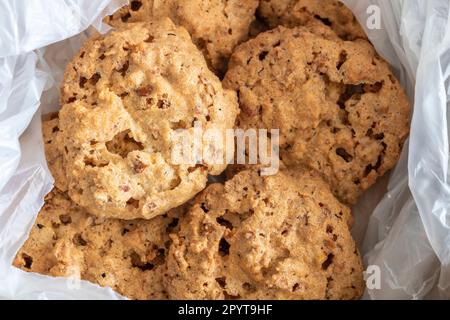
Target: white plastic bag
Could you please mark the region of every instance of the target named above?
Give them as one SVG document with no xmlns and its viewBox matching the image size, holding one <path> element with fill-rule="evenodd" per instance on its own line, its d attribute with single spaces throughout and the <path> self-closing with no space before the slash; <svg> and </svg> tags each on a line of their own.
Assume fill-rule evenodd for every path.
<svg viewBox="0 0 450 320">
<path fill-rule="evenodd" d="M 363 252 L 366 265 L 379 268 L 381 287 L 368 289 L 365 297 L 377 299 L 402 298 L 450 298 L 450 212 L 450 187 L 447 181 L 449 144 L 446 112 L 450 97 L 450 2 L 446 0 L 343 0 L 356 14 L 368 33 L 371 40 L 378 50 L 392 65 L 415 105 L 410 140 L 395 171 L 366 193 L 355 208 L 356 223 L 354 234 Z M 58 87 L 65 66 L 89 33 L 88 28 L 91 24 L 101 31 L 106 31 L 101 23 L 102 17 L 124 4 L 126 0 L 66 0 L 62 1 L 44 0 L 2 0 L 0 7 L 0 298 L 43 299 L 51 298 L 68 299 L 108 299 L 121 297 L 112 291 L 83 281 L 72 283 L 70 279 L 54 278 L 23 272 L 11 266 L 15 254 L 25 240 L 45 197 L 52 187 L 52 179 L 46 165 L 41 134 L 40 115 L 58 108 Z M 379 9 L 381 29 L 368 29 L 374 26 L 368 22 L 375 17 Z"/>
<path fill-rule="evenodd" d="M 450 101 L 450 2 L 446 0 L 391 0 L 345 0 L 344 2 L 356 13 L 378 51 L 382 55 L 394 66 L 411 99 L 414 103 L 414 111 L 409 142 L 396 169 L 391 175 L 388 191 L 371 216 L 362 247 L 366 266 L 376 266 L 381 270 L 381 287 L 367 290 L 365 297 L 375 299 L 405 299 L 450 298 L 450 186 L 448 180 L 449 153 L 447 108 Z M 369 30 L 371 18 L 380 9 L 381 29 Z M 364 197 L 369 198 L 375 195 L 373 190 Z"/>
</svg>

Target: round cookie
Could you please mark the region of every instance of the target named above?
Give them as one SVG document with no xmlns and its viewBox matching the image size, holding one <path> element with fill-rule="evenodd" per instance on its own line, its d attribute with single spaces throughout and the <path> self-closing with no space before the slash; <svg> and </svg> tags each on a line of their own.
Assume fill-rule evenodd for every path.
<svg viewBox="0 0 450 320">
<path fill-rule="evenodd" d="M 331 33 L 327 27 L 316 25 L 312 27 L 299 27 L 291 29 L 281 27 L 265 33 L 238 47 L 231 60 L 229 70 L 224 80 L 224 87 L 238 91 L 241 112 L 237 125 L 242 128 L 280 129 L 280 152 L 282 160 L 287 167 L 301 165 L 318 171 L 330 185 L 334 193 L 343 203 L 354 204 L 360 195 L 397 163 L 404 142 L 409 132 L 410 104 L 399 82 L 392 73 L 388 65 L 366 40 L 344 41 Z"/>
<path fill-rule="evenodd" d="M 150 219 L 186 202 L 206 187 L 208 174 L 219 175 L 225 170 L 226 164 L 201 162 L 199 158 L 176 162 L 174 156 L 180 141 L 175 139 L 180 130 L 193 136 L 195 129 L 214 130 L 225 135 L 226 129 L 233 128 L 238 110 L 236 95 L 233 91 L 223 89 L 220 81 L 208 68 L 202 55 L 192 42 L 185 29 L 175 26 L 168 18 L 159 22 L 139 23 L 88 41 L 67 68 L 61 92 L 62 105 L 57 142 L 64 157 L 70 197 L 78 204 L 97 216 L 127 219 L 143 218 Z M 223 153 L 225 158 L 224 145 L 209 146 L 209 152 Z"/>
<path fill-rule="evenodd" d="M 365 39 L 367 37 L 363 29 L 351 11 L 340 0 L 261 0 L 258 11 L 260 16 L 273 28 L 282 25 L 286 27 L 292 27 L 303 26 L 314 21 L 319 22 L 330 27 L 342 38 L 346 40 L 354 40 L 360 38 Z"/>
<path fill-rule="evenodd" d="M 102 286 L 110 287 L 119 293 L 131 299 L 167 299 L 167 294 L 164 288 L 162 279 L 165 271 L 165 259 L 170 242 L 169 234 L 177 228 L 178 220 L 183 212 L 182 208 L 173 210 L 166 215 L 158 217 L 150 221 L 144 220 L 127 221 L 112 219 L 100 219 L 90 215 L 84 210 L 73 203 L 66 195 L 55 188 L 46 198 L 46 202 L 40 213 L 27 241 L 18 253 L 14 261 L 14 266 L 28 272 L 33 272 L 51 276 L 72 277 L 69 281 L 86 280 Z"/>
<path fill-rule="evenodd" d="M 186 28 L 191 35 L 195 44 L 202 50 L 212 70 L 221 75 L 226 71 L 228 60 L 236 46 L 247 39 L 251 23 L 253 22 L 258 4 L 258 0 L 248 0 L 244 1 L 234 0 L 223 1 L 219 0 L 169 0 L 163 1 L 145 0 L 131 1 L 129 5 L 119 10 L 114 14 L 106 19 L 107 23 L 115 27 L 132 22 L 148 21 L 161 17 L 170 17 L 175 23 Z"/>
<path fill-rule="evenodd" d="M 274 176 L 262 177 L 255 171 L 245 171 L 238 174 L 224 185 L 218 184 L 211 185 L 200 195 L 191 209 L 181 221 L 179 233 L 172 235 L 172 242 L 167 259 L 167 275 L 164 279 L 169 297 L 175 299 L 358 299 L 363 293 L 363 269 L 361 259 L 348 227 L 351 220 L 350 210 L 335 199 L 324 182 L 313 174 L 299 171 L 295 173 L 284 172 Z"/>
</svg>

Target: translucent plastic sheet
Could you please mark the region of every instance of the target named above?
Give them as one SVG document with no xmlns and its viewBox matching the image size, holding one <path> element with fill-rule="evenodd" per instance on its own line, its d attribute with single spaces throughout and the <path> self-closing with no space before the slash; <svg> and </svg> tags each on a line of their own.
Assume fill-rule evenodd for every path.
<svg viewBox="0 0 450 320">
<path fill-rule="evenodd" d="M 380 272 L 380 286 L 366 290 L 365 298 L 379 299 L 400 298 L 409 299 L 450 298 L 450 186 L 448 182 L 448 145 L 447 110 L 450 100 L 450 0 L 343 0 L 355 12 L 379 52 L 391 63 L 415 104 L 410 139 L 396 169 L 365 194 L 354 210 L 356 219 L 354 234 L 361 248 L 367 266 L 376 266 Z M 12 267 L 10 263 L 25 240 L 43 202 L 44 195 L 51 190 L 53 181 L 46 165 L 43 149 L 40 120 L 41 114 L 58 109 L 58 87 L 65 66 L 94 27 L 101 32 L 108 30 L 101 23 L 102 17 L 124 4 L 126 0 L 13 0 L 2 0 L 0 4 L 0 298 L 43 299 L 109 299 L 121 297 L 112 291 L 86 282 L 74 283 L 67 279 L 28 274 Z"/>
<path fill-rule="evenodd" d="M 366 290 L 366 298 L 379 299 L 409 299 L 450 298 L 450 186 L 448 182 L 449 149 L 447 108 L 450 101 L 450 1 L 446 0 L 345 0 L 344 2 L 355 12 L 378 51 L 382 55 L 393 65 L 414 104 L 414 111 L 409 142 L 396 169 L 391 175 L 386 194 L 374 210 L 369 220 L 362 245 L 366 266 L 377 266 L 381 272 L 381 287 Z M 373 16 L 379 10 L 381 19 L 381 29 L 370 29 Z M 376 198 L 376 190 L 371 190 L 364 199 Z M 367 216 L 367 212 L 360 212 L 358 206 L 355 211 L 356 217 Z M 364 222 L 358 220 L 358 227 L 364 226 Z"/>
</svg>

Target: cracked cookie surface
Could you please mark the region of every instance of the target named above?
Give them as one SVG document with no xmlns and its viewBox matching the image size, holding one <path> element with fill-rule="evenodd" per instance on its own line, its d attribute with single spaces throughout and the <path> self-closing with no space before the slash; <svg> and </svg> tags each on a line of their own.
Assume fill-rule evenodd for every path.
<svg viewBox="0 0 450 320">
<path fill-rule="evenodd" d="M 197 158 L 182 164 L 172 161 L 173 152 L 177 145 L 174 135 L 180 129 L 193 134 L 195 124 L 203 130 L 213 129 L 224 135 L 227 128 L 233 128 L 238 110 L 236 95 L 233 91 L 223 89 L 220 81 L 208 68 L 202 55 L 192 42 L 188 33 L 182 27 L 176 27 L 168 18 L 157 22 L 133 24 L 104 36 L 99 36 L 88 41 L 67 68 L 61 92 L 62 108 L 59 114 L 59 131 L 56 139 L 64 158 L 69 195 L 78 204 L 97 216 L 127 219 L 145 218 L 150 219 L 186 202 L 206 187 L 208 174 L 219 175 L 227 165 L 212 163 L 199 163 Z M 221 154 L 223 146 L 215 145 L 209 151 Z"/>
<path fill-rule="evenodd" d="M 399 158 L 403 144 L 409 133 L 410 104 L 399 82 L 391 72 L 387 63 L 379 57 L 372 46 L 365 40 L 343 41 L 326 26 L 315 25 L 310 27 L 300 27 L 289 29 L 282 27 L 266 32 L 238 47 L 231 59 L 229 70 L 224 80 L 224 87 L 237 90 L 241 112 L 237 122 L 240 128 L 280 129 L 280 152 L 283 163 L 289 167 L 300 165 L 319 171 L 331 186 L 334 194 L 344 203 L 354 204 L 362 193 L 376 182 L 378 178 L 394 167 Z"/>
<path fill-rule="evenodd" d="M 275 176 L 261 177 L 254 171 L 245 171 L 238 174 L 224 185 L 218 184 L 211 185 L 196 199 L 192 208 L 180 222 L 180 231 L 172 236 L 172 242 L 167 259 L 167 275 L 164 279 L 170 299 L 355 299 L 360 297 L 363 291 L 362 262 L 349 231 L 351 220 L 350 210 L 336 200 L 320 177 L 306 172 L 282 172 Z"/>
<path fill-rule="evenodd" d="M 28 239 L 17 255 L 13 264 L 24 271 L 39 273 L 45 275 L 63 277 L 70 277 L 69 281 L 76 279 L 82 279 L 106 287 L 110 287 L 117 292 L 131 299 L 167 299 L 167 294 L 163 286 L 164 266 L 168 248 L 170 243 L 169 233 L 175 230 L 179 219 L 184 211 L 180 208 L 173 210 L 166 215 L 158 217 L 150 221 L 144 220 L 134 220 L 126 221 L 114 219 L 101 219 L 91 215 L 71 201 L 66 194 L 55 188 L 46 198 L 45 204 L 38 216 Z"/>
<path fill-rule="evenodd" d="M 351 40 L 367 38 L 363 29 L 351 11 L 340 0 L 260 0 L 259 15 L 265 19 L 272 28 L 282 25 L 286 27 L 292 27 L 303 26 L 313 21 L 318 22 L 330 27 L 342 38 L 346 40 Z"/>
<path fill-rule="evenodd" d="M 131 22 L 147 21 L 161 17 L 169 17 L 176 23 L 186 28 L 191 35 L 194 42 L 202 51 L 211 68 L 221 75 L 225 72 L 228 60 L 235 46 L 247 39 L 251 23 L 255 18 L 255 12 L 258 5 L 258 0 L 248 0 L 244 1 L 234 0 L 167 0 L 163 1 L 147 0 L 131 1 L 129 5 L 119 10 L 114 14 L 106 19 L 107 24 L 118 27 Z"/>
</svg>

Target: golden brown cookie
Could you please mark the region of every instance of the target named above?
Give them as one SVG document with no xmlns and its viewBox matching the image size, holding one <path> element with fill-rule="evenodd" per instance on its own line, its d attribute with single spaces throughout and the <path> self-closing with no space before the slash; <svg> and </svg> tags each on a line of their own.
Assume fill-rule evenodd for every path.
<svg viewBox="0 0 450 320">
<path fill-rule="evenodd" d="M 174 136 L 180 129 L 192 133 L 195 125 L 204 130 L 213 129 L 224 135 L 227 128 L 233 128 L 238 110 L 235 92 L 223 89 L 220 81 L 208 68 L 202 55 L 192 42 L 185 29 L 175 26 L 168 18 L 158 22 L 142 23 L 131 25 L 104 36 L 99 36 L 88 41 L 67 68 L 62 88 L 62 106 L 57 142 L 64 156 L 69 195 L 78 204 L 97 216 L 127 219 L 143 218 L 150 219 L 186 202 L 205 188 L 208 174 L 217 175 L 223 172 L 226 166 L 222 164 L 201 162 L 201 159 L 179 163 L 172 159 L 178 140 L 174 140 Z M 210 151 L 221 155 L 224 146 L 216 145 Z"/>
<path fill-rule="evenodd" d="M 344 41 L 333 35 L 328 27 L 316 25 L 312 27 L 299 27 L 291 29 L 281 27 L 265 33 L 238 47 L 231 60 L 229 70 L 224 80 L 224 86 L 238 91 L 241 112 L 237 125 L 244 128 L 280 129 L 280 151 L 282 160 L 286 166 L 304 166 L 318 171 L 331 186 L 334 194 L 345 203 L 354 204 L 360 195 L 397 163 L 404 142 L 409 132 L 410 104 L 399 82 L 392 73 L 388 65 L 366 40 Z"/>
<path fill-rule="evenodd" d="M 182 209 L 173 210 L 164 216 L 160 216 L 150 221 L 144 220 L 125 221 L 113 219 L 100 219 L 90 215 L 84 210 L 73 203 L 66 195 L 55 188 L 46 198 L 46 202 L 40 213 L 28 239 L 17 255 L 13 265 L 27 272 L 33 272 L 53 276 L 69 277 L 67 281 L 75 281 L 79 278 L 104 286 L 110 287 L 119 293 L 131 299 L 167 299 L 167 294 L 163 286 L 162 278 L 165 271 L 165 259 L 170 242 L 169 233 L 173 231 L 177 226 Z"/>
<path fill-rule="evenodd" d="M 365 32 L 351 11 L 340 0 L 261 0 L 258 11 L 260 16 L 264 18 L 272 28 L 282 25 L 288 27 L 303 26 L 313 21 L 317 21 L 332 28 L 340 37 L 346 40 L 354 40 L 360 38 L 366 38 Z"/>
<path fill-rule="evenodd" d="M 349 232 L 350 210 L 336 200 L 325 183 L 313 174 L 304 172 L 290 173 L 280 173 L 276 176 L 260 177 L 256 171 L 243 171 L 224 185 L 218 184 L 211 185 L 199 196 L 191 210 L 180 222 L 180 231 L 172 236 L 173 241 L 167 259 L 167 275 L 164 279 L 170 299 L 357 299 L 363 294 L 362 262 L 355 244 Z"/>
<path fill-rule="evenodd" d="M 224 74 L 230 56 L 235 46 L 247 39 L 250 26 L 253 20 L 258 4 L 258 0 L 248 0 L 244 1 L 234 0 L 167 0 L 163 1 L 149 0 L 141 0 L 137 1 L 130 1 L 129 5 L 119 10 L 114 14 L 106 19 L 106 22 L 113 26 L 120 26 L 132 22 L 150 21 L 160 17 L 169 17 L 176 23 L 186 28 L 192 36 L 194 42 L 203 52 L 211 68 L 219 74 Z"/>
<path fill-rule="evenodd" d="M 57 142 L 57 135 L 59 131 L 59 117 L 58 113 L 53 113 L 46 116 L 46 119 L 42 122 L 42 126 L 44 143 L 45 153 L 48 166 L 52 174 L 55 181 L 54 183 L 55 187 L 62 191 L 67 191 L 67 181 L 64 166 L 64 160 L 61 152 Z"/>
</svg>

